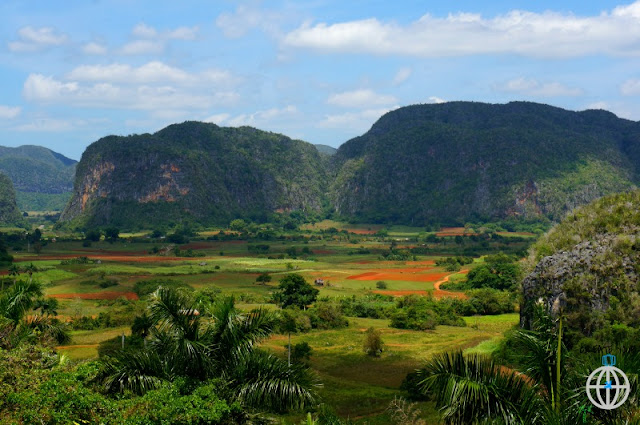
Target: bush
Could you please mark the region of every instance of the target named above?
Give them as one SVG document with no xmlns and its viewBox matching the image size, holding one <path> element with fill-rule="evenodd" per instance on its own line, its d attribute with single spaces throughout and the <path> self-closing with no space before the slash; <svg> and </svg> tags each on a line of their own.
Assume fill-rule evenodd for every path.
<svg viewBox="0 0 640 425">
<path fill-rule="evenodd" d="M 387 289 L 387 283 L 383 281 L 378 281 L 376 284 L 376 288 L 379 289 Z"/>
<path fill-rule="evenodd" d="M 489 288 L 483 289 L 479 289 L 467 291 L 469 298 L 466 300 L 454 300 L 455 310 L 460 314 L 464 316 L 481 315 L 494 315 L 515 312 L 515 301 L 512 294 L 508 292 Z"/>
<path fill-rule="evenodd" d="M 466 324 L 456 311 L 454 301 L 448 299 L 437 301 L 430 297 L 420 297 L 412 295 L 403 298 L 399 300 L 396 306 L 397 310 L 391 317 L 391 327 L 403 329 L 426 330 L 434 329 L 436 325 L 466 326 Z"/>
<path fill-rule="evenodd" d="M 313 309 L 308 310 L 312 328 L 317 329 L 336 329 L 348 327 L 349 323 L 342 313 L 338 306 L 330 302 L 322 301 L 324 302 L 317 302 Z"/>
<path fill-rule="evenodd" d="M 365 337 L 363 348 L 365 353 L 370 356 L 374 357 L 378 357 L 382 355 L 383 349 L 383 342 L 379 331 L 377 331 L 371 326 L 366 332 Z"/>
<path fill-rule="evenodd" d="M 292 349 L 291 355 L 293 363 L 302 363 L 307 364 L 309 361 L 312 353 L 312 349 L 307 342 L 303 342 L 294 345 Z"/>
</svg>

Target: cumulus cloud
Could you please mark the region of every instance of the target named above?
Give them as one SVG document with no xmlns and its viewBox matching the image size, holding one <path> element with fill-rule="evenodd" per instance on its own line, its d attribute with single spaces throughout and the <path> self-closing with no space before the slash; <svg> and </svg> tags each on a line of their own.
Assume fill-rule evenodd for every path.
<svg viewBox="0 0 640 425">
<path fill-rule="evenodd" d="M 430 96 L 428 99 L 428 103 L 433 103 L 437 104 L 446 103 L 447 101 L 439 97 L 435 96 Z"/>
<path fill-rule="evenodd" d="M 98 43 L 94 42 L 89 42 L 82 47 L 82 50 L 85 54 L 90 55 L 103 55 L 107 53 L 107 48 L 104 46 Z"/>
<path fill-rule="evenodd" d="M 515 93 L 540 97 L 573 97 L 582 95 L 584 93 L 581 89 L 573 87 L 569 87 L 558 82 L 541 82 L 535 79 L 522 77 L 520 78 L 513 79 L 504 83 L 495 85 L 494 89 L 504 92 Z"/>
<path fill-rule="evenodd" d="M 368 107 L 378 105 L 389 105 L 397 102 L 397 100 L 394 96 L 378 94 L 369 89 L 358 89 L 360 90 L 349 91 L 330 95 L 327 101 L 328 104 L 337 106 L 353 108 Z"/>
<path fill-rule="evenodd" d="M 12 107 L 4 105 L 0 105 L 0 119 L 12 119 L 17 117 L 21 112 L 21 108 L 19 107 Z"/>
<path fill-rule="evenodd" d="M 318 123 L 318 127 L 323 128 L 337 128 L 350 130 L 356 132 L 363 132 L 369 129 L 374 122 L 378 120 L 381 116 L 390 111 L 399 107 L 395 106 L 391 108 L 368 109 L 356 112 L 349 112 L 341 114 L 326 115 L 324 119 Z"/>
<path fill-rule="evenodd" d="M 273 108 L 265 110 L 261 110 L 250 114 L 241 114 L 234 117 L 227 116 L 226 118 L 222 119 L 224 114 L 213 116 L 219 119 L 218 123 L 220 124 L 224 123 L 226 125 L 235 127 L 244 126 L 249 126 L 260 127 L 271 124 L 275 121 L 281 119 L 288 119 L 298 114 L 297 106 L 289 105 L 282 108 Z"/>
<path fill-rule="evenodd" d="M 192 40 L 196 39 L 199 31 L 199 27 L 179 27 L 172 30 L 160 31 L 155 28 L 144 23 L 138 23 L 132 30 L 133 40 L 127 43 L 120 48 L 120 53 L 126 55 L 149 55 L 162 53 L 164 50 L 168 41 L 173 40 Z"/>
<path fill-rule="evenodd" d="M 18 32 L 18 40 L 12 41 L 8 43 L 9 50 L 16 52 L 28 52 L 41 50 L 45 48 L 63 45 L 69 39 L 66 35 L 58 33 L 54 28 L 48 27 L 34 28 L 30 26 L 22 27 Z"/>
<path fill-rule="evenodd" d="M 239 96 L 235 90 L 235 85 L 240 80 L 226 71 L 214 69 L 198 73 L 192 73 L 156 61 L 137 67 L 124 64 L 98 65 L 85 65 L 77 67 L 63 78 L 59 78 L 37 74 L 30 74 L 24 83 L 23 96 L 29 101 L 41 103 L 57 103 L 83 107 L 137 109 L 153 111 L 175 111 L 183 109 L 201 110 L 216 106 L 228 106 L 238 102 Z"/>
<path fill-rule="evenodd" d="M 574 57 L 593 54 L 640 55 L 640 0 L 630 5 L 592 16 L 577 16 L 573 14 L 548 11 L 539 13 L 516 10 L 490 18 L 477 14 L 459 13 L 442 18 L 426 15 L 407 25 L 381 21 L 376 18 L 331 24 L 323 23 L 306 23 L 282 37 L 283 46 L 333 52 L 356 53 L 367 53 L 379 55 L 402 55 L 424 57 L 438 57 L 500 53 L 542 57 Z"/>
</svg>

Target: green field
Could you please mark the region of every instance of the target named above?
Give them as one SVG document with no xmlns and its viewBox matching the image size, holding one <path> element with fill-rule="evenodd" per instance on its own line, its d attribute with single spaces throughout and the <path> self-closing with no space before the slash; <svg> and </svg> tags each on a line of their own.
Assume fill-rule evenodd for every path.
<svg viewBox="0 0 640 425">
<path fill-rule="evenodd" d="M 64 321 L 73 321 L 83 316 L 93 318 L 110 313 L 114 324 L 106 328 L 72 331 L 72 342 L 57 349 L 73 361 L 97 358 L 100 343 L 124 335 L 126 343 L 133 317 L 147 307 L 146 297 L 135 301 L 135 282 L 153 279 L 167 279 L 184 283 L 195 290 L 212 289 L 235 296 L 239 308 L 248 311 L 258 307 L 277 308 L 270 300 L 280 278 L 290 273 L 300 273 L 310 284 L 320 277 L 326 284 L 319 287 L 319 298 L 339 299 L 370 294 L 374 291 L 387 295 L 405 295 L 413 293 L 441 297 L 457 296 L 453 291 L 435 291 L 434 286 L 448 278 L 453 282 L 464 280 L 466 271 L 482 263 L 480 256 L 460 271 L 449 272 L 433 263 L 443 255 L 419 255 L 407 260 L 386 260 L 380 255 L 392 243 L 402 249 L 418 246 L 416 238 L 419 229 L 397 226 L 388 230 L 386 239 L 369 233 L 380 230 L 383 226 L 347 225 L 328 221 L 306 226 L 306 236 L 267 241 L 210 240 L 218 231 L 201 232 L 198 238 L 180 246 L 181 251 L 195 253 L 196 257 L 175 257 L 173 251 L 165 249 L 166 255 L 150 254 L 154 247 L 166 248 L 167 242 L 146 240 L 146 233 L 127 234 L 114 244 L 102 241 L 86 246 L 79 239 L 48 243 L 40 253 L 18 251 L 13 253 L 18 266 L 32 264 L 39 269 L 32 277 L 44 284 L 45 294 L 59 299 L 58 317 Z M 518 314 L 514 314 L 466 317 L 467 327 L 437 326 L 434 330 L 420 331 L 391 328 L 389 319 L 348 317 L 349 326 L 343 329 L 315 330 L 292 335 L 292 344 L 307 342 L 312 349 L 310 364 L 320 381 L 319 393 L 323 402 L 331 406 L 337 413 L 358 423 L 377 424 L 390 423 L 386 408 L 394 398 L 405 396 L 399 387 L 407 374 L 417 368 L 435 353 L 452 350 L 490 354 L 496 347 L 503 333 L 518 323 Z M 384 348 L 381 358 L 366 356 L 363 347 L 365 330 L 371 327 L 381 332 Z M 284 357 L 286 353 L 287 335 L 275 335 L 262 343 L 262 347 Z M 430 423 L 438 419 L 433 403 L 419 403 L 424 418 Z M 327 234 L 322 231 L 335 226 L 360 233 Z M 249 245 L 269 244 L 268 253 L 251 253 Z M 255 283 L 260 273 L 269 273 L 273 280 L 264 286 Z M 282 418 L 286 423 L 300 423 L 301 414 L 295 414 Z M 289 251 L 293 246 L 299 252 L 307 251 L 293 259 Z M 445 253 L 455 244 L 444 239 Z M 385 290 L 376 288 L 379 281 L 385 281 Z M 87 261 L 73 260 L 79 257 L 87 257 Z"/>
</svg>

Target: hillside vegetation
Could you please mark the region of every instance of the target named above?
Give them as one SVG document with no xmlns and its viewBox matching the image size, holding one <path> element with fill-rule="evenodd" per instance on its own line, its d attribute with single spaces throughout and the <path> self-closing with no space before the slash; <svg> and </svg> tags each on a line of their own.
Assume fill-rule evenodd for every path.
<svg viewBox="0 0 640 425">
<path fill-rule="evenodd" d="M 0 173 L 0 225 L 16 225 L 21 223 L 22 217 L 17 207 L 15 193 L 11 180 L 4 174 Z"/>
<path fill-rule="evenodd" d="M 576 209 L 534 245 L 528 263 L 529 273 L 523 283 L 524 303 L 521 313 L 521 325 L 531 327 L 536 303 L 541 303 L 547 311 L 557 316 L 561 312 L 567 319 L 568 343 L 577 341 L 585 336 L 603 340 L 611 337 L 604 330 L 617 327 L 618 337 L 624 339 L 631 330 L 625 326 L 637 327 L 640 323 L 640 292 L 638 286 L 638 277 L 640 270 L 640 190 L 601 198 L 589 205 Z"/>
<path fill-rule="evenodd" d="M 73 185 L 76 161 L 70 159 L 60 154 L 43 147 L 35 146 L 22 146 L 14 148 L 0 146 L 0 171 L 9 176 L 17 192 L 16 196 L 19 207 L 23 210 L 62 210 L 69 199 Z"/>
<path fill-rule="evenodd" d="M 630 189 L 638 180 L 637 169 L 640 132 L 636 123 L 620 119 L 605 111 L 573 112 L 540 104 L 517 102 L 501 105 L 465 102 L 452 102 L 444 104 L 408 106 L 388 113 L 379 119 L 368 132 L 343 144 L 335 155 L 337 174 L 331 195 L 336 210 L 340 215 L 364 222 L 389 222 L 421 225 L 427 222 L 462 224 L 467 221 L 499 219 L 512 216 L 529 218 L 542 217 L 559 220 L 568 211 L 606 194 Z"/>
<path fill-rule="evenodd" d="M 123 137 L 112 136 L 101 139 L 88 147 L 78 165 L 73 196 L 60 220 L 93 225 L 111 224 L 124 227 L 170 224 L 191 220 L 203 223 L 226 223 L 235 218 L 263 221 L 272 213 L 296 210 L 312 212 L 321 210 L 326 182 L 324 162 L 313 145 L 278 134 L 266 132 L 247 127 L 237 128 L 222 128 L 213 124 L 187 122 L 170 126 L 156 133 Z"/>
</svg>

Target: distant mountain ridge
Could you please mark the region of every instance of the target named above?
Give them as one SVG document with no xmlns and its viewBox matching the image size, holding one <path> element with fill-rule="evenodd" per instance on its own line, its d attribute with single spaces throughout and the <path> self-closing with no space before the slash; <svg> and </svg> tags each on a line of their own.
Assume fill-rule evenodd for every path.
<svg viewBox="0 0 640 425">
<path fill-rule="evenodd" d="M 570 210 L 605 195 L 634 189 L 640 181 L 640 125 L 605 111 L 574 112 L 536 103 L 518 102 L 497 105 L 467 102 L 407 106 L 385 114 L 364 134 L 341 145 L 333 155 L 319 153 L 319 146 L 247 127 L 227 128 L 195 121 L 172 125 L 156 133 L 123 137 L 109 136 L 89 145 L 77 167 L 73 196 L 60 219 L 80 225 L 117 225 L 123 227 L 176 223 L 186 218 L 206 223 L 224 223 L 235 218 L 264 221 L 273 212 L 300 211 L 304 213 L 334 210 L 334 216 L 351 221 L 421 225 L 429 224 L 458 225 L 471 221 L 517 218 L 559 220 Z"/>
<path fill-rule="evenodd" d="M 11 180 L 15 188 L 18 201 L 22 210 L 49 210 L 62 209 L 69 198 L 73 185 L 76 161 L 68 158 L 61 154 L 40 146 L 25 145 L 15 148 L 0 146 L 0 171 L 6 174 Z"/>
</svg>

